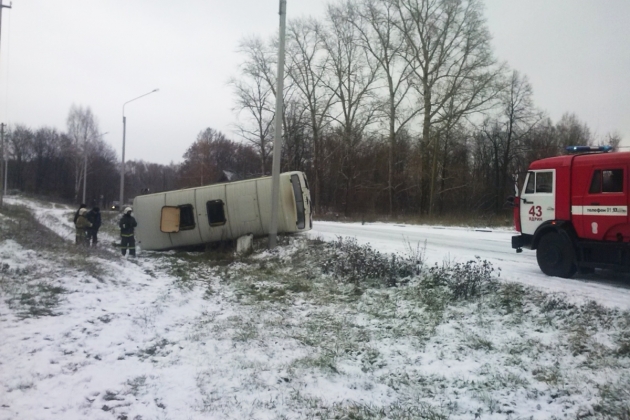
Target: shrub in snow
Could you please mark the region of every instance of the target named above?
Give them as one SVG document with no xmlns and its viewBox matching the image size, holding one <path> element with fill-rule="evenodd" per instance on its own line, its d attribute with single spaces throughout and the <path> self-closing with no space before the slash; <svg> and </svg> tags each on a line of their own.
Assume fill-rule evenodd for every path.
<svg viewBox="0 0 630 420">
<path fill-rule="evenodd" d="M 373 249 L 369 244 L 363 245 L 358 244 L 356 238 L 347 238 L 337 237 L 336 241 L 326 244 L 329 258 L 324 261 L 322 268 L 324 273 L 331 274 L 336 278 L 358 285 L 370 280 L 376 280 L 390 287 L 398 285 L 401 280 L 410 278 L 412 276 L 419 274 L 422 263 L 415 256 L 387 255 Z"/>
<path fill-rule="evenodd" d="M 498 281 L 491 275 L 495 270 L 490 262 L 480 259 L 478 256 L 476 260 L 470 260 L 464 263 L 446 263 L 440 266 L 437 264 L 429 269 L 422 281 L 423 287 L 436 288 L 443 288 L 448 292 L 452 300 L 468 300 L 497 290 L 498 286 Z"/>
</svg>

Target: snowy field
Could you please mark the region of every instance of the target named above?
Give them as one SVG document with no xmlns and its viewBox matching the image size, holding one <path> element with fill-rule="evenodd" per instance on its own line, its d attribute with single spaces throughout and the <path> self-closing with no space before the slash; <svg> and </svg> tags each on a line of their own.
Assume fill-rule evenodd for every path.
<svg viewBox="0 0 630 420">
<path fill-rule="evenodd" d="M 116 215 L 105 216 L 99 249 L 78 249 L 73 245 L 72 208 L 23 198 L 4 198 L 11 206 L 0 213 L 0 419 L 363 419 L 506 419 L 627 418 L 630 414 L 630 333 L 629 292 L 623 278 L 601 274 L 575 280 L 551 279 L 539 273 L 527 251 L 517 256 L 508 246 L 511 233 L 387 225 L 347 225 L 319 222 L 310 236 L 333 240 L 339 235 L 351 235 L 383 252 L 405 252 L 407 243 L 422 245 L 425 275 L 405 279 L 394 287 L 385 287 L 376 280 L 347 282 L 334 271 L 349 248 L 331 246 L 299 236 L 282 240 L 282 246 L 274 252 L 256 251 L 252 256 L 237 258 L 228 253 L 140 252 L 138 259 L 123 258 L 109 244 L 116 240 Z M 445 286 L 428 287 L 440 272 L 427 269 L 434 263 L 462 264 L 478 255 L 500 269 L 501 283 L 490 283 L 493 292 L 469 299 L 454 300 Z"/>
</svg>

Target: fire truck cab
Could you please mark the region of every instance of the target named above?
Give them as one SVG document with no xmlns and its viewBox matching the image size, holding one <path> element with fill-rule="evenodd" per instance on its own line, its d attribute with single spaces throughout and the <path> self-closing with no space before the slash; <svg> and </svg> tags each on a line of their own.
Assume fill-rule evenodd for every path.
<svg viewBox="0 0 630 420">
<path fill-rule="evenodd" d="M 592 152 L 548 158 L 531 163 L 520 194 L 509 200 L 513 203 L 515 227 L 521 234 L 512 237 L 512 247 L 519 252 L 525 247 L 536 251 L 537 261 L 541 270 L 549 276 L 572 277 L 577 271 L 588 272 L 596 268 L 630 269 L 630 222 L 628 213 L 630 173 L 630 152 L 596 153 L 607 149 L 577 146 L 568 149 L 578 151 L 596 151 Z"/>
</svg>

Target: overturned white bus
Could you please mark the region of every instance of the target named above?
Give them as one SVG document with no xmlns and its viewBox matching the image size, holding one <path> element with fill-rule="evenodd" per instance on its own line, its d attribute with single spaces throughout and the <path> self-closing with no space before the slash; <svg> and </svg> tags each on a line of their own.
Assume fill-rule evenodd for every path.
<svg viewBox="0 0 630 420">
<path fill-rule="evenodd" d="M 134 200 L 133 207 L 134 215 L 138 223 L 136 230 L 136 238 L 142 250 L 164 250 L 178 247 L 197 245 L 225 240 L 232 240 L 244 235 L 264 236 L 269 233 L 271 214 L 272 177 L 254 179 L 138 196 Z M 305 231 L 312 229 L 311 202 L 307 179 L 303 172 L 288 172 L 280 174 L 280 199 L 278 213 L 278 233 L 287 233 Z"/>
</svg>

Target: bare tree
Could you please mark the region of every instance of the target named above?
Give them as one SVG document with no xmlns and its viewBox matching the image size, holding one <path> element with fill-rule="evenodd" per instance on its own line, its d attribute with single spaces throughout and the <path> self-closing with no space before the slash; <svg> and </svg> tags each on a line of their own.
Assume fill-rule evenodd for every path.
<svg viewBox="0 0 630 420">
<path fill-rule="evenodd" d="M 60 148 L 60 135 L 55 128 L 43 127 L 36 131 L 33 139 L 32 146 L 33 158 L 35 162 L 34 187 L 35 193 L 41 193 L 44 186 L 49 176 L 53 171 L 53 166 L 55 159 L 59 154 Z"/>
<path fill-rule="evenodd" d="M 576 145 L 593 145 L 593 139 L 589 128 L 587 124 L 580 121 L 578 117 L 575 114 L 565 113 L 556 125 L 556 135 L 558 148 L 558 152 L 560 153 L 564 152 L 566 147 Z"/>
<path fill-rule="evenodd" d="M 314 201 L 316 213 L 321 211 L 322 155 L 322 132 L 328 121 L 327 116 L 330 108 L 334 102 L 335 95 L 327 89 L 328 82 L 330 58 L 324 46 L 322 25 L 313 19 L 291 21 L 288 29 L 287 56 L 288 67 L 287 73 L 292 80 L 296 89 L 301 93 L 306 111 L 308 114 L 313 146 Z"/>
<path fill-rule="evenodd" d="M 105 206 L 119 196 L 119 162 L 115 151 L 111 145 L 103 140 L 102 135 L 92 138 L 88 143 L 88 158 L 87 163 L 88 179 L 86 195 L 86 204 Z"/>
<path fill-rule="evenodd" d="M 613 132 L 611 133 L 607 133 L 605 137 L 604 138 L 602 146 L 603 145 L 607 145 L 611 147 L 613 152 L 614 151 L 618 151 L 621 143 L 622 139 L 621 135 L 617 132 Z"/>
<path fill-rule="evenodd" d="M 220 177 L 221 170 L 232 170 L 233 165 L 230 162 L 233 157 L 233 143 L 225 137 L 222 133 L 211 128 L 208 128 L 198 134 L 196 141 L 188 148 L 184 155 L 184 161 L 181 166 L 180 171 L 180 180 L 184 181 L 183 185 L 190 186 L 202 186 L 217 182 Z"/>
<path fill-rule="evenodd" d="M 166 165 L 141 161 L 129 161 L 128 165 L 130 176 L 126 178 L 126 182 L 129 182 L 129 187 L 125 190 L 130 192 L 132 196 L 149 193 L 153 193 L 172 190 L 177 188 L 177 177 L 180 166 L 173 163 Z"/>
<path fill-rule="evenodd" d="M 93 114 L 90 107 L 77 106 L 73 104 L 70 109 L 67 119 L 67 135 L 71 138 L 73 146 L 74 186 L 75 201 L 79 200 L 79 193 L 85 174 L 84 162 L 89 152 L 89 142 L 98 138 L 99 132 L 98 124 L 96 118 Z"/>
<path fill-rule="evenodd" d="M 224 171 L 234 172 L 240 178 L 246 178 L 257 172 L 255 153 L 251 145 L 236 143 L 226 138 L 224 134 L 211 128 L 208 128 L 198 134 L 196 141 L 188 148 L 184 155 L 184 160 L 179 169 L 179 186 L 184 187 L 202 186 L 218 182 L 222 177 Z"/>
<path fill-rule="evenodd" d="M 385 80 L 387 96 L 382 111 L 388 123 L 388 182 L 389 210 L 390 216 L 393 211 L 393 205 L 394 187 L 393 183 L 395 164 L 394 159 L 397 134 L 421 112 L 420 108 L 410 106 L 410 81 L 413 71 L 410 60 L 405 59 L 406 50 L 404 35 L 399 31 L 400 26 L 396 21 L 399 17 L 392 3 L 388 1 L 376 0 L 363 0 L 356 7 L 356 14 L 360 19 L 351 18 L 349 22 L 353 24 L 358 32 L 361 45 L 374 59 L 381 69 L 381 75 Z"/>
<path fill-rule="evenodd" d="M 396 21 L 404 35 L 408 50 L 408 57 L 413 69 L 417 89 L 422 101 L 420 105 L 424 115 L 423 120 L 422 143 L 425 149 L 432 145 L 432 160 L 430 172 L 429 214 L 433 209 L 435 200 L 438 163 L 438 157 L 440 148 L 438 130 L 449 130 L 457 124 L 462 117 L 483 109 L 496 94 L 498 89 L 492 84 L 498 72 L 490 47 L 490 35 L 486 28 L 482 13 L 482 5 L 480 0 L 391 0 L 399 13 L 399 19 Z"/>
<path fill-rule="evenodd" d="M 296 170 L 305 171 L 311 159 L 312 139 L 312 134 L 308 116 L 308 110 L 305 103 L 298 99 L 287 101 L 284 106 L 284 123 L 283 164 L 284 170 Z"/>
<path fill-rule="evenodd" d="M 376 122 L 374 118 L 376 113 L 373 90 L 377 88 L 376 84 L 379 67 L 373 58 L 360 45 L 360 35 L 355 25 L 349 22 L 357 17 L 351 3 L 345 3 L 339 6 L 329 5 L 327 12 L 328 28 L 323 40 L 330 59 L 331 76 L 328 87 L 337 99 L 336 105 L 331 111 L 330 116 L 340 127 L 342 158 L 342 168 L 341 175 L 344 179 L 345 189 L 345 209 L 346 213 L 355 181 L 359 174 L 356 167 L 354 156 L 364 136 L 366 127 Z"/>
<path fill-rule="evenodd" d="M 526 77 L 520 75 L 518 71 L 512 71 L 503 91 L 499 94 L 500 115 L 493 119 L 488 119 L 484 122 L 482 130 L 486 138 L 491 145 L 494 174 L 494 184 L 496 193 L 495 204 L 495 210 L 499 211 L 503 205 L 506 186 L 511 178 L 512 164 L 515 158 L 528 147 L 526 143 L 535 127 L 544 119 L 544 115 L 535 109 L 533 103 L 533 90 Z"/>
<path fill-rule="evenodd" d="M 239 79 L 234 78 L 230 82 L 236 97 L 236 105 L 235 109 L 239 115 L 244 114 L 244 121 L 237 122 L 237 129 L 239 133 L 245 140 L 254 145 L 260 157 L 262 175 L 266 174 L 272 147 L 272 127 L 275 110 L 274 106 L 275 92 L 274 84 L 275 80 L 273 68 L 273 52 L 259 37 L 247 38 L 241 42 L 239 52 L 245 55 L 245 60 L 241 66 Z"/>
<path fill-rule="evenodd" d="M 25 164 L 30 158 L 32 148 L 32 144 L 34 136 L 33 131 L 29 128 L 18 123 L 8 134 L 8 156 L 13 159 L 13 165 L 10 165 L 11 173 L 14 177 L 8 177 L 14 187 L 20 190 L 24 190 L 25 188 L 24 172 Z"/>
</svg>

